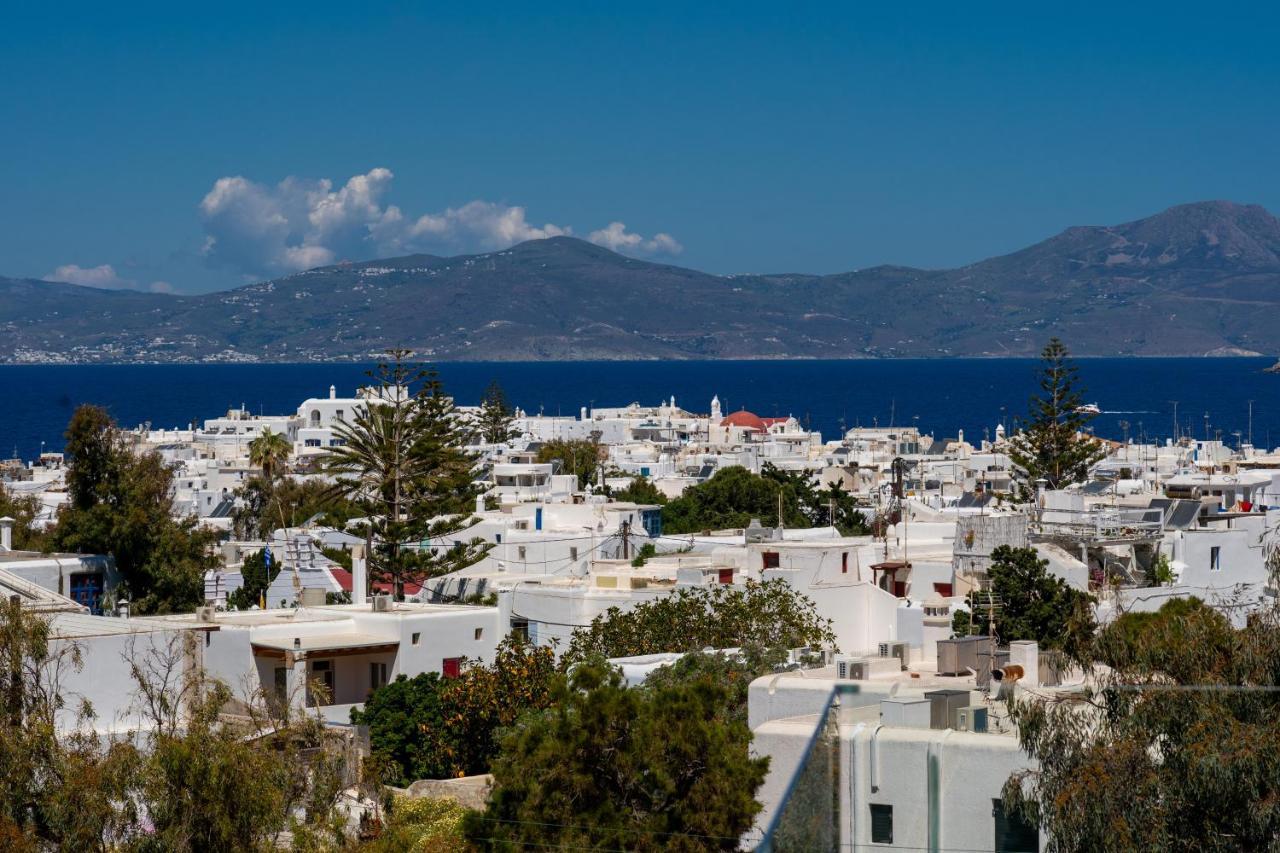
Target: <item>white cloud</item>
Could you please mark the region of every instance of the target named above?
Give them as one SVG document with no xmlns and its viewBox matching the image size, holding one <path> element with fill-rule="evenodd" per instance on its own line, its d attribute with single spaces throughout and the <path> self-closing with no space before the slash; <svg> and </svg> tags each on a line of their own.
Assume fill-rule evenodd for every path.
<svg viewBox="0 0 1280 853">
<path fill-rule="evenodd" d="M 129 290 L 148 291 L 154 293 L 174 293 L 174 288 L 171 283 L 161 280 L 153 281 L 148 285 L 144 286 L 135 280 L 121 277 L 111 264 L 104 264 L 93 267 L 84 267 L 74 264 L 67 264 L 58 267 L 52 272 L 43 277 L 44 281 L 63 282 L 106 290 Z"/>
<path fill-rule="evenodd" d="M 570 226 L 529 223 L 524 206 L 476 200 L 435 213 L 407 216 L 399 207 L 382 201 L 395 175 L 387 168 L 378 168 L 353 176 L 335 191 L 331 181 L 290 178 L 268 187 L 237 175 L 218 179 L 199 205 L 206 236 L 202 252 L 209 264 L 228 267 L 251 277 L 279 274 L 330 264 L 341 259 L 358 259 L 416 252 L 451 254 L 503 249 L 522 241 L 573 234 Z M 678 253 L 682 246 L 667 234 L 659 234 L 650 240 L 626 233 L 622 223 L 592 233 L 593 242 L 635 253 Z M 616 234 L 613 245 L 595 236 Z"/>
<path fill-rule="evenodd" d="M 591 242 L 617 252 L 629 254 L 680 254 L 684 247 L 669 234 L 660 232 L 648 239 L 639 234 L 627 231 L 624 222 L 613 221 L 606 228 L 591 232 L 588 237 Z"/>
<path fill-rule="evenodd" d="M 58 267 L 52 272 L 44 277 L 44 281 L 63 282 L 102 289 L 134 289 L 135 281 L 121 278 L 110 263 L 92 267 L 82 267 L 76 264 L 67 264 Z"/>
<path fill-rule="evenodd" d="M 422 215 L 405 230 L 405 236 L 410 243 L 426 238 L 487 250 L 502 249 L 519 242 L 572 234 L 572 229 L 548 223 L 538 227 L 527 222 L 525 209 L 520 206 L 509 206 L 477 200 L 457 208 L 448 208 L 443 213 Z"/>
</svg>

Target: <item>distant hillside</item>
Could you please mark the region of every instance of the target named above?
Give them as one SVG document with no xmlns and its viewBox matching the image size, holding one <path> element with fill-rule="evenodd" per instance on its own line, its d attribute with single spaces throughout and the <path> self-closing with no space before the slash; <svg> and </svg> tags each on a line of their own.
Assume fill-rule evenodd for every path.
<svg viewBox="0 0 1280 853">
<path fill-rule="evenodd" d="M 449 258 L 421 255 L 321 268 L 221 293 L 187 296 L 99 290 L 43 281 L 0 279 L 0 362 L 275 361 L 365 359 L 391 345 L 407 346 L 437 360 L 811 358 L 1034 354 L 1050 335 L 1058 335 L 1081 355 L 1196 355 L 1280 350 L 1280 222 L 1261 207 L 1207 201 L 1178 207 L 1123 225 L 1075 227 L 1019 252 L 949 271 L 883 267 L 827 276 L 799 274 L 720 276 L 627 258 L 578 239 L 560 237 L 524 243 L 502 252 Z"/>
</svg>

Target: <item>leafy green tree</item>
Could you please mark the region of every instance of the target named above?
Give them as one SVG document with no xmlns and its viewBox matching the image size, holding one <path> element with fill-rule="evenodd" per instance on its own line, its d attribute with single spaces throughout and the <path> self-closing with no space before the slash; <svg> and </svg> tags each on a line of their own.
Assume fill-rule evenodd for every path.
<svg viewBox="0 0 1280 853">
<path fill-rule="evenodd" d="M 495 379 L 487 388 L 481 400 L 479 411 L 474 418 L 475 428 L 485 443 L 499 444 L 517 437 L 518 433 L 513 427 L 515 410 L 507 400 L 505 393 L 500 384 Z"/>
<path fill-rule="evenodd" d="M 747 527 L 752 518 L 758 518 L 765 527 L 775 527 L 778 520 L 778 496 L 782 495 L 784 525 L 793 528 L 807 528 L 813 525 L 803 510 L 795 483 L 784 474 L 773 476 L 756 475 L 738 465 L 721 469 L 705 482 L 689 488 L 678 498 L 667 502 L 662 509 L 663 533 L 668 534 L 689 533 L 709 530 Z"/>
<path fill-rule="evenodd" d="M 67 430 L 65 451 L 69 459 L 67 478 L 69 498 L 50 537 L 52 545 L 62 550 L 112 555 L 137 613 L 171 612 L 190 609 L 203 601 L 203 573 L 217 564 L 213 548 L 218 534 L 199 525 L 195 516 L 175 520 L 172 492 L 172 471 L 155 452 L 136 453 L 103 409 L 85 404 L 74 413 Z"/>
<path fill-rule="evenodd" d="M 236 491 L 237 505 L 232 512 L 232 532 L 241 539 L 266 539 L 279 527 L 297 527 L 315 517 L 321 524 L 341 529 L 351 519 L 361 516 L 363 509 L 355 502 L 334 491 L 331 484 L 315 478 L 280 477 L 271 483 L 261 476 L 254 476 L 246 480 Z"/>
<path fill-rule="evenodd" d="M 240 610 L 246 610 L 261 603 L 261 598 L 280 572 L 280 563 L 273 560 L 271 567 L 266 564 L 265 550 L 258 550 L 246 556 L 243 562 L 241 570 L 243 585 L 229 595 L 227 601 L 228 605 Z"/>
<path fill-rule="evenodd" d="M 606 456 L 606 450 L 595 438 L 590 439 L 556 439 L 545 443 L 539 448 L 537 458 L 538 463 L 560 462 L 559 473 L 577 475 L 579 489 L 584 489 L 596 480 L 600 467 Z"/>
<path fill-rule="evenodd" d="M 457 853 L 468 848 L 463 832 L 463 822 L 468 810 L 454 799 L 434 799 L 397 796 L 391 802 L 385 827 L 377 838 L 356 848 L 363 853 L 402 853 L 407 850 L 416 853 Z"/>
<path fill-rule="evenodd" d="M 589 626 L 575 630 L 562 662 L 565 666 L 595 657 L 607 658 L 659 653 L 747 647 L 773 651 L 804 647 L 835 648 L 835 638 L 829 621 L 817 615 L 813 602 L 782 579 L 761 582 L 749 581 L 743 586 L 719 585 L 680 588 L 668 595 L 643 603 L 626 612 L 614 607 L 592 620 Z"/>
<path fill-rule="evenodd" d="M 501 753 L 493 765 L 494 786 L 486 811 L 467 816 L 464 826 L 468 839 L 482 850 L 569 849 L 668 851 L 735 850 L 761 808 L 754 798 L 767 773 L 768 759 L 749 756 L 750 731 L 744 722 L 725 718 L 729 689 L 710 680 L 658 686 L 651 689 L 625 687 L 619 672 L 597 662 L 579 665 L 556 688 L 555 700 L 548 710 L 527 715 L 503 737 Z"/>
<path fill-rule="evenodd" d="M 1001 641 L 1036 640 L 1042 648 L 1072 650 L 1091 637 L 1094 630 L 1090 608 L 1091 599 L 1086 593 L 1073 589 L 1063 580 L 1047 572 L 1048 561 L 1039 558 L 1033 547 L 1015 548 L 1007 545 L 996 547 L 988 573 L 993 598 L 1001 603 L 995 621 L 996 634 Z M 989 626 L 987 620 L 979 618 L 975 627 L 978 634 L 987 634 Z M 964 624 L 953 621 L 953 629 L 967 634 Z"/>
<path fill-rule="evenodd" d="M 762 654 L 762 650 L 749 645 L 736 655 L 718 653 L 688 652 L 677 660 L 650 673 L 644 683 L 646 689 L 657 691 L 669 686 L 698 683 L 721 686 L 726 689 L 725 703 L 716 714 L 718 718 L 746 723 L 747 719 L 750 683 L 755 679 L 772 671 L 774 665 L 784 659 L 776 655 Z"/>
<path fill-rule="evenodd" d="M 1008 454 L 1021 488 L 1025 494 L 1031 493 L 1037 480 L 1044 479 L 1049 489 L 1057 489 L 1086 480 L 1090 467 L 1105 456 L 1105 448 L 1095 439 L 1083 432 L 1094 416 L 1082 410 L 1084 400 L 1078 384 L 1078 372 L 1064 344 L 1054 337 L 1042 350 L 1039 377 L 1040 396 L 1030 398 L 1028 417 L 1008 443 Z"/>
<path fill-rule="evenodd" d="M 1006 789 L 1007 805 L 1036 820 L 1048 834 L 1048 850 L 1273 850 L 1280 833 L 1280 684 L 1280 623 L 1274 610 L 1256 613 L 1242 629 L 1234 629 L 1222 615 L 1196 602 L 1170 603 L 1157 614 L 1126 626 L 1123 618 L 1099 633 L 1091 651 L 1111 665 L 1094 668 L 1073 701 L 1018 701 L 1014 708 L 1021 744 L 1035 763 L 1034 769 L 1014 775 Z"/>
<path fill-rule="evenodd" d="M 391 582 L 397 599 L 402 599 L 405 582 L 418 582 L 465 567 L 479 560 L 487 550 L 479 540 L 448 548 L 425 547 L 429 541 L 448 538 L 469 525 L 477 491 L 474 482 L 475 456 L 465 449 L 469 430 L 435 373 L 407 363 L 408 350 L 392 350 L 390 359 L 368 374 L 376 381 L 365 406 L 334 430 L 345 444 L 331 449 L 324 460 L 324 468 L 336 478 L 336 492 L 366 508 L 373 547 L 370 557 L 370 578 Z"/>
<path fill-rule="evenodd" d="M 144 851 L 263 850 L 274 847 L 282 831 L 326 824 L 341 787 L 341 753 L 327 747 L 323 724 L 314 718 L 278 720 L 251 713 L 248 723 L 232 723 L 220 716 L 231 691 L 190 667 L 192 636 L 179 637 L 172 646 L 132 652 L 129 658 L 144 726 L 131 738 L 108 738 L 95 733 L 92 707 L 69 708 L 57 687 L 70 670 L 83 667 L 79 646 L 53 641 L 46 618 L 23 611 L 21 603 L 0 603 L 0 665 L 4 668 L 0 705 L 0 782 L 6 795 L 0 799 L 0 836 L 7 850 L 81 850 Z"/>
<path fill-rule="evenodd" d="M 362 710 L 352 711 L 352 721 L 369 726 L 372 751 L 403 786 L 417 779 L 445 778 L 486 773 L 498 749 L 497 732 L 513 723 L 523 711 L 545 708 L 551 699 L 551 684 L 556 670 L 553 650 L 507 638 L 499 646 L 493 665 L 470 665 L 456 679 L 443 679 L 436 673 L 425 673 L 410 679 L 403 676 L 374 692 Z"/>
<path fill-rule="evenodd" d="M 13 547 L 18 550 L 42 551 L 46 549 L 48 536 L 46 532 L 37 528 L 36 521 L 40 515 L 41 507 L 39 499 L 33 495 L 14 495 L 0 482 L 0 518 L 7 517 L 13 518 L 15 522 L 12 533 L 13 539 Z"/>
<path fill-rule="evenodd" d="M 626 488 L 613 492 L 612 496 L 615 501 L 662 506 L 667 503 L 668 499 L 665 494 L 654 485 L 647 477 L 637 476 L 632 479 Z"/>
</svg>

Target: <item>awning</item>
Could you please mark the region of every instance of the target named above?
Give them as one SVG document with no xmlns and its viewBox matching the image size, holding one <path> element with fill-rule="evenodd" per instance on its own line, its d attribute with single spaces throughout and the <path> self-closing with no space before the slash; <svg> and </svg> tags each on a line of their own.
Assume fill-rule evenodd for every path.
<svg viewBox="0 0 1280 853">
<path fill-rule="evenodd" d="M 399 641 L 371 635 L 352 633 L 303 636 L 296 639 L 289 637 L 275 637 L 250 641 L 255 654 L 273 657 L 283 657 L 286 652 L 301 652 L 309 655 L 320 654 L 331 656 L 366 654 L 385 652 L 393 653 L 398 650 Z"/>
</svg>

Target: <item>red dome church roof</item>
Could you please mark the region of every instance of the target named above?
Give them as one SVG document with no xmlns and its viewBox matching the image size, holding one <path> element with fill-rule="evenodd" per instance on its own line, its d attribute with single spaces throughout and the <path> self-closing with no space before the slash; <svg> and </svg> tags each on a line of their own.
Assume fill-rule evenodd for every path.
<svg viewBox="0 0 1280 853">
<path fill-rule="evenodd" d="M 763 419 L 753 413 L 744 409 L 733 413 L 726 417 L 721 421 L 721 426 L 734 427 L 757 430 L 763 432 L 767 432 L 767 424 Z"/>
</svg>

